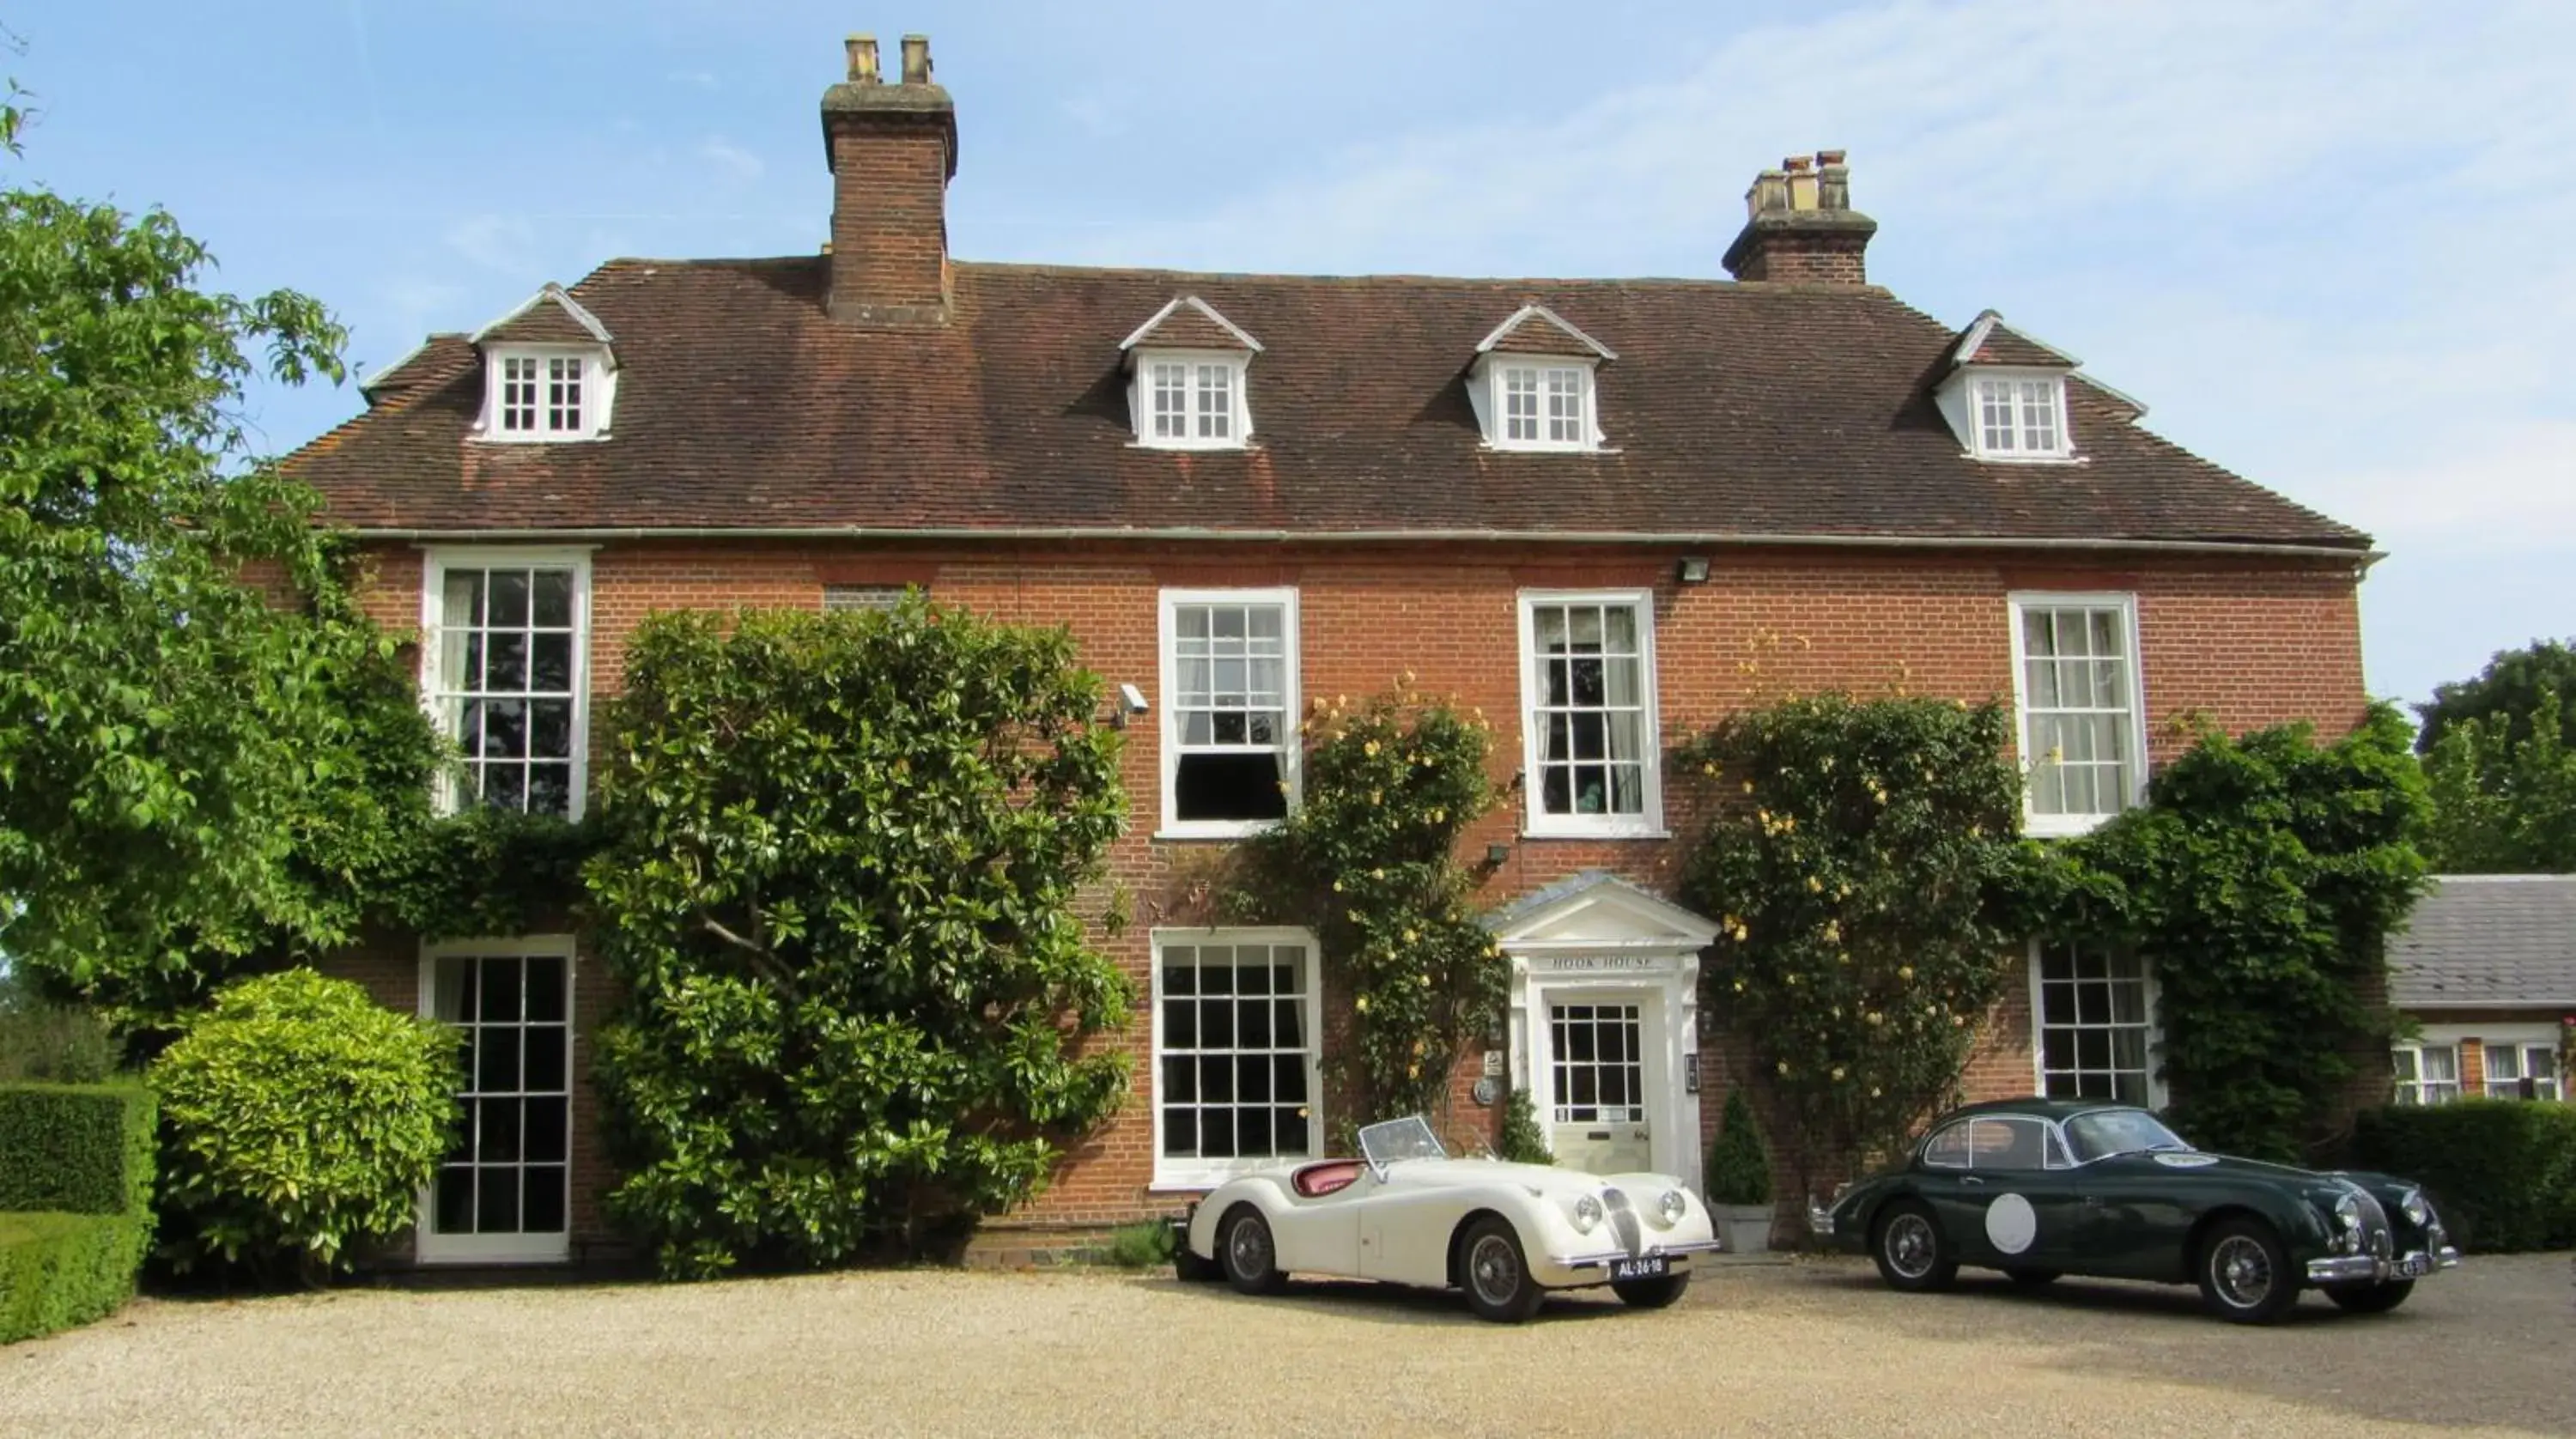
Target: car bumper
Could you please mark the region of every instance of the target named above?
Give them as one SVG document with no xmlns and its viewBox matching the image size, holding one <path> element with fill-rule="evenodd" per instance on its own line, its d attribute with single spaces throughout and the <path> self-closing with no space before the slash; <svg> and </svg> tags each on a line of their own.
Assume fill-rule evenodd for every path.
<svg viewBox="0 0 2576 1439">
<path fill-rule="evenodd" d="M 1722 1246 L 1716 1238 L 1705 1240 L 1646 1245 L 1636 1256 L 1619 1250 L 1563 1256 L 1546 1255 L 1532 1264 L 1533 1274 L 1544 1287 L 1560 1288 L 1607 1284 L 1609 1267 L 1614 1261 L 1636 1257 L 1668 1256 L 1672 1261 L 1670 1273 L 1688 1273 L 1694 1255 L 1718 1252 Z"/>
<path fill-rule="evenodd" d="M 2323 1257 L 2306 1262 L 2306 1276 L 2309 1283 L 2332 1284 L 2409 1280 L 2458 1266 L 2460 1259 L 2456 1248 L 2445 1245 L 2430 1251 L 2416 1250 L 2395 1258 L 2364 1254 Z"/>
</svg>

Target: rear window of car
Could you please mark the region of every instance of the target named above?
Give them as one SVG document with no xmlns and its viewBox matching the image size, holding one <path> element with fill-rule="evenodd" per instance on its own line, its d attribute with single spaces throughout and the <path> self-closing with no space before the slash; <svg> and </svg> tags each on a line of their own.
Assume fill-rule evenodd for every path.
<svg viewBox="0 0 2576 1439">
<path fill-rule="evenodd" d="M 1938 1130 L 1925 1145 L 1922 1161 L 1929 1167 L 1982 1170 L 2037 1170 L 2069 1167 L 2066 1151 L 2054 1127 L 2041 1119 L 2022 1116 L 1995 1116 L 1962 1120 Z"/>
</svg>

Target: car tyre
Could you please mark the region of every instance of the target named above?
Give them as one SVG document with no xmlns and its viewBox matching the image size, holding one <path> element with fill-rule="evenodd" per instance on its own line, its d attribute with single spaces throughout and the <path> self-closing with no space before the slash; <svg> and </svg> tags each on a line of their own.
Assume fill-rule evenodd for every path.
<svg viewBox="0 0 2576 1439">
<path fill-rule="evenodd" d="M 2008 1268 L 2003 1271 L 2008 1280 L 2017 1288 L 2036 1289 L 2052 1284 L 2062 1277 L 2062 1271 L 2042 1268 Z"/>
<path fill-rule="evenodd" d="M 1280 1292 L 1288 1276 L 1276 1266 L 1276 1248 L 1271 1229 L 1259 1211 L 1247 1205 L 1236 1209 L 1227 1216 L 1219 1231 L 1219 1258 L 1226 1280 L 1237 1292 L 1247 1295 L 1268 1295 Z"/>
<path fill-rule="evenodd" d="M 1184 1283 L 1213 1283 L 1225 1277 L 1223 1269 L 1218 1260 L 1198 1255 L 1189 1247 L 1186 1232 L 1179 1236 L 1174 1248 L 1173 1261 L 1176 1279 Z"/>
<path fill-rule="evenodd" d="M 1511 1223 L 1489 1215 L 1470 1226 L 1460 1240 L 1460 1278 L 1473 1313 L 1490 1322 L 1518 1324 L 1534 1316 L 1544 1298 L 1543 1289 L 1529 1271 L 1524 1250 Z"/>
<path fill-rule="evenodd" d="M 2273 1322 L 2295 1305 L 2301 1280 L 2274 1228 L 2257 1219 L 2239 1218 L 2220 1223 L 2206 1236 L 2195 1258 L 2195 1274 L 2206 1308 L 2217 1317 L 2236 1323 L 2261 1325 Z"/>
<path fill-rule="evenodd" d="M 1690 1274 L 1683 1273 L 1658 1277 L 1613 1282 L 1611 1286 L 1618 1298 L 1629 1307 L 1652 1310 L 1670 1306 L 1685 1293 L 1689 1285 Z"/>
<path fill-rule="evenodd" d="M 2335 1305 L 2347 1312 L 2361 1314 L 2377 1314 L 2389 1312 L 2405 1302 L 2414 1288 L 2413 1280 L 2398 1280 L 2381 1283 L 2323 1285 L 2323 1291 Z"/>
<path fill-rule="evenodd" d="M 1959 1267 L 1956 1251 L 1943 1234 L 1937 1219 L 1928 1207 L 1913 1200 L 1902 1200 L 1888 1206 L 1873 1222 L 1871 1252 L 1884 1282 L 1902 1292 L 1928 1292 L 1949 1288 Z"/>
</svg>

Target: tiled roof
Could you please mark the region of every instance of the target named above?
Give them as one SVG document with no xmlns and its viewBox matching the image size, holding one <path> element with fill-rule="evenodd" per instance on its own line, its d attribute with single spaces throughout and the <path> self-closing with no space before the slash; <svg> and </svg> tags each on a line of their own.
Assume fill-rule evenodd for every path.
<svg viewBox="0 0 2576 1439">
<path fill-rule="evenodd" d="M 1615 352 L 1544 307 L 1531 302 L 1515 312 L 1476 346 L 1480 352 L 1492 351 L 1559 356 L 1593 355 L 1603 359 L 1616 359 Z"/>
<path fill-rule="evenodd" d="M 2364 550 L 2368 539 L 2132 426 L 2130 408 L 2083 384 L 2069 387 L 2081 466 L 1988 465 L 1964 458 L 1929 397 L 1956 340 L 1952 331 L 1876 289 L 1658 280 L 1562 281 L 1244 276 L 957 263 L 946 326 L 870 329 L 826 317 L 822 257 L 762 260 L 612 261 L 571 292 L 615 336 L 621 376 L 612 437 L 581 445 L 479 444 L 467 436 L 482 403 L 476 375 L 439 367 L 436 382 L 378 387 L 375 408 L 299 450 L 289 465 L 321 487 L 334 520 L 364 529 L 446 532 L 640 527 L 814 529 L 1775 536 L 2291 543 Z M 1120 339 L 1178 295 L 1196 295 L 1267 346 L 1248 372 L 1256 439 L 1247 451 L 1170 452 L 1133 445 Z M 1618 352 L 1597 390 L 1602 453 L 1504 453 L 1483 446 L 1465 386 L 1479 340 L 1531 301 Z"/>
<path fill-rule="evenodd" d="M 2405 931 L 2390 940 L 2391 1000 L 2398 1009 L 2413 1011 L 2466 1008 L 2560 1008 L 2576 1013 L 2576 875 L 2443 876 L 2415 908 Z"/>
<path fill-rule="evenodd" d="M 1149 347 L 1261 351 L 1260 342 L 1194 296 L 1176 297 L 1122 342 L 1121 349 Z"/>
<path fill-rule="evenodd" d="M 1978 364 L 2063 369 L 2079 366 L 2081 361 L 2012 328 L 1997 311 L 1986 310 L 1962 334 L 1953 363 L 1963 365 Z"/>
</svg>

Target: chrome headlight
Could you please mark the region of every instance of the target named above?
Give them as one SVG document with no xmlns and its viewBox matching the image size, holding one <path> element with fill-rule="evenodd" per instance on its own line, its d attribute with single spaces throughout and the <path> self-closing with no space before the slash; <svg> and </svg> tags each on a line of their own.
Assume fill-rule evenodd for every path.
<svg viewBox="0 0 2576 1439">
<path fill-rule="evenodd" d="M 2362 1222 L 2359 1201 L 2350 1193 L 2344 1193 L 2336 1199 L 2333 1210 L 2341 1235 L 2338 1245 L 2348 1252 L 2358 1252 L 2362 1236 Z"/>
<path fill-rule="evenodd" d="M 2408 1189 L 2400 1201 L 2400 1210 L 2409 1223 L 2420 1229 L 2428 1226 L 2432 1218 L 2432 1211 L 2421 1189 Z"/>
<path fill-rule="evenodd" d="M 1687 1215 L 1688 1205 L 1687 1196 L 1680 1189 L 1669 1189 L 1660 1196 L 1656 1205 L 1656 1214 L 1662 1225 L 1668 1228 L 1680 1222 Z"/>
<path fill-rule="evenodd" d="M 1591 1194 L 1584 1194 L 1576 1200 L 1571 1213 L 1572 1222 L 1579 1233 L 1589 1233 L 1601 1223 L 1604 1217 L 1604 1208 L 1599 1198 Z"/>
</svg>

